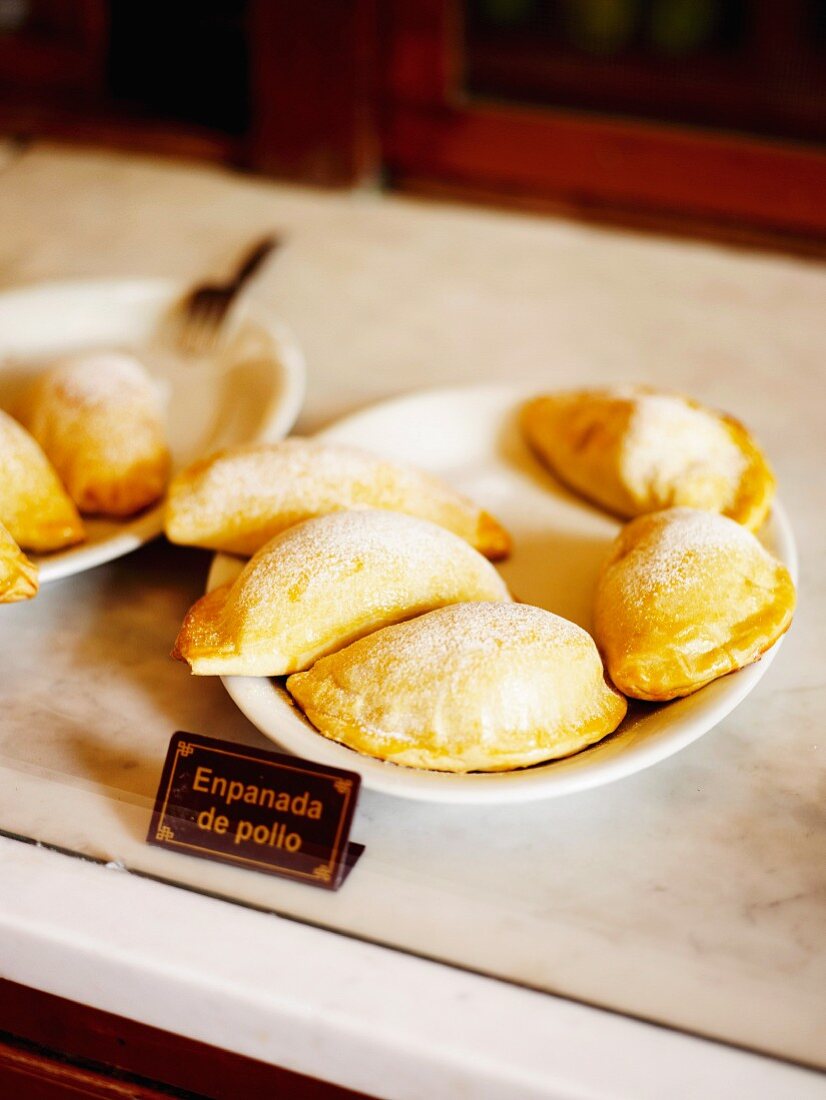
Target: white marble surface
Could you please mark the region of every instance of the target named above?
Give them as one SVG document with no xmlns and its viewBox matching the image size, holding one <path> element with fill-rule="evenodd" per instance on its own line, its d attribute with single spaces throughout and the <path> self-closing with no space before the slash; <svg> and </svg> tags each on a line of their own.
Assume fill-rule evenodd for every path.
<svg viewBox="0 0 826 1100">
<path fill-rule="evenodd" d="M 0 974 L 63 996 L 83 998 L 98 1008 L 138 1018 L 197 1039 L 391 1100 L 603 1100 L 620 1097 L 630 1100 L 725 1100 L 755 1098 L 822 1100 L 824 1079 L 810 1071 L 490 980 L 213 900 L 0 838 L 0 868 L 4 889 L 0 913 Z"/>
<path fill-rule="evenodd" d="M 169 734 L 177 727 L 262 743 L 216 684 L 193 683 L 165 656 L 176 622 L 203 582 L 205 558 L 159 546 L 54 589 L 31 606 L 3 609 L 0 628 L 4 656 L 0 729 L 0 826 L 335 927 L 590 1002 L 814 1065 L 826 1061 L 826 851 L 823 724 L 826 708 L 819 625 L 823 615 L 822 356 L 826 279 L 817 265 L 542 221 L 368 196 L 329 196 L 111 157 L 36 150 L 6 167 L 0 179 L 0 268 L 7 283 L 70 274 L 196 274 L 263 229 L 287 230 L 291 244 L 256 289 L 297 330 L 312 372 L 304 428 L 368 400 L 422 385 L 503 378 L 543 386 L 631 379 L 678 388 L 734 412 L 752 426 L 774 460 L 801 554 L 800 608 L 794 628 L 769 673 L 753 695 L 712 734 L 654 769 L 598 791 L 533 806 L 478 809 L 407 804 L 376 795 L 364 796 L 354 832 L 369 848 L 356 873 L 337 897 L 144 847 L 149 804 Z"/>
</svg>

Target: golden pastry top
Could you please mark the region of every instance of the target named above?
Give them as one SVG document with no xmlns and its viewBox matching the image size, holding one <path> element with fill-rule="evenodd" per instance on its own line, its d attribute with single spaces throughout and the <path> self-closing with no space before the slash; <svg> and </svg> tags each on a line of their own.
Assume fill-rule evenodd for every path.
<svg viewBox="0 0 826 1100">
<path fill-rule="evenodd" d="M 752 438 L 739 422 L 680 395 L 629 387 L 612 389 L 572 391 L 538 397 L 522 408 L 522 423 L 529 443 L 560 479 L 585 496 L 620 516 L 630 517 L 672 506 L 689 506 L 720 512 L 753 529 L 761 524 L 769 508 L 775 484 L 771 469 Z"/>
<path fill-rule="evenodd" d="M 510 600 L 507 587 L 490 562 L 455 534 L 427 521 L 385 510 L 362 509 L 336 512 L 295 525 L 275 537 L 251 558 L 233 584 L 217 589 L 198 601 L 186 616 L 173 654 L 189 662 L 195 674 L 282 675 L 305 667 L 314 660 L 381 626 L 460 600 Z"/>
<path fill-rule="evenodd" d="M 510 547 L 507 533 L 486 513 L 438 478 L 353 447 L 294 437 L 276 443 L 242 446 L 218 453 L 190 466 L 174 478 L 169 489 L 165 520 L 166 535 L 171 541 L 247 555 L 252 554 L 277 533 L 299 522 L 338 510 L 371 507 L 418 516 L 453 531 L 493 560 L 505 555 Z"/>
<path fill-rule="evenodd" d="M 445 771 L 502 770 L 530 765 L 576 752 L 612 732 L 625 715 L 626 701 L 605 682 L 601 660 L 591 636 L 576 625 L 542 609 L 524 604 L 477 602 L 452 605 L 375 632 L 287 680 L 287 688 L 320 732 L 357 750 L 399 764 Z"/>
<path fill-rule="evenodd" d="M 39 375 L 30 390 L 22 413 L 26 424 L 53 463 L 76 504 L 82 512 L 118 516 L 130 515 L 160 498 L 169 474 L 170 457 L 166 443 L 163 409 L 158 386 L 134 356 L 114 352 L 92 352 L 67 357 Z"/>
<path fill-rule="evenodd" d="M 724 516 L 701 510 L 674 508 L 636 518 L 624 527 L 615 541 L 598 579 L 594 607 L 595 636 L 614 684 L 632 697 L 660 701 L 683 696 L 726 674 L 758 659 L 789 627 L 795 603 L 794 586 L 787 569 L 768 552 L 748 529 Z"/>
</svg>

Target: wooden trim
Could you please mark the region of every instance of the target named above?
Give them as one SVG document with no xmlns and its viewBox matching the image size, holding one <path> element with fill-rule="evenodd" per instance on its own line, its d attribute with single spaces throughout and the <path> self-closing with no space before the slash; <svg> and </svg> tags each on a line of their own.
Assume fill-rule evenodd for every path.
<svg viewBox="0 0 826 1100">
<path fill-rule="evenodd" d="M 0 1096 L 33 1098 L 85 1095 L 118 1098 L 125 1095 L 142 1100 L 155 1100 L 155 1096 L 184 1094 L 223 1100 L 235 1100 L 239 1097 L 288 1097 L 292 1100 L 369 1100 L 362 1094 L 145 1025 L 0 979 L 0 1034 L 0 1070 Z M 51 1091 L 33 1092 L 4 1088 L 7 1082 L 28 1080 L 27 1086 L 39 1076 L 43 1079 L 38 1088 L 70 1086 L 87 1080 L 102 1091 Z M 121 1091 L 122 1082 L 128 1082 L 132 1091 Z"/>
<path fill-rule="evenodd" d="M 105 75 L 109 12 L 106 0 L 37 0 L 31 13 L 34 26 L 24 25 L 20 30 L 12 31 L 0 38 L 0 84 L 6 88 L 30 87 L 39 92 L 48 87 L 52 92 L 81 90 L 98 94 L 102 91 Z"/>
<path fill-rule="evenodd" d="M 505 190 L 514 189 L 577 204 L 613 206 L 744 222 L 757 227 L 826 236 L 826 155 L 803 149 L 684 131 L 490 107 L 427 109 L 400 106 L 386 135 L 386 163 L 403 186 L 406 175 Z"/>
<path fill-rule="evenodd" d="M 672 224 L 709 225 L 777 239 L 809 237 L 818 249 L 826 239 L 826 154 L 809 147 L 679 127 L 623 121 L 565 111 L 509 107 L 468 100 L 463 91 L 458 0 L 389 0 L 387 64 L 384 75 L 387 103 L 383 121 L 384 158 L 392 181 L 399 187 L 430 185 L 467 194 L 484 192 L 506 201 L 552 203 L 567 209 L 613 212 L 614 220 L 668 218 Z"/>
<path fill-rule="evenodd" d="M 563 218 L 591 225 L 677 238 L 698 239 L 746 250 L 783 252 L 804 259 L 826 261 L 826 236 L 815 237 L 807 233 L 794 234 L 785 229 L 774 232 L 764 228 L 760 230 L 738 222 L 689 216 L 682 212 L 677 216 L 654 210 L 544 197 L 517 189 L 487 188 L 477 185 L 446 182 L 406 174 L 403 184 L 405 193 L 443 202 L 462 203 L 498 209 Z"/>
<path fill-rule="evenodd" d="M 24 1100 L 79 1100 L 84 1097 L 102 1100 L 168 1100 L 170 1093 L 131 1079 L 123 1080 L 61 1061 L 36 1048 L 9 1043 L 0 1035 L 0 1096 Z"/>
<path fill-rule="evenodd" d="M 252 95 L 255 106 L 254 128 L 249 141 L 249 166 L 266 174 L 307 183 L 334 186 L 351 186 L 369 179 L 380 170 L 376 110 L 377 0 L 251 0 L 249 31 Z"/>
<path fill-rule="evenodd" d="M 120 114 L 90 111 L 84 112 L 31 103 L 19 105 L 0 104 L 0 128 L 6 134 L 22 140 L 48 139 L 124 150 L 150 153 L 236 165 L 241 161 L 242 144 L 239 139 L 201 128 Z"/>
</svg>

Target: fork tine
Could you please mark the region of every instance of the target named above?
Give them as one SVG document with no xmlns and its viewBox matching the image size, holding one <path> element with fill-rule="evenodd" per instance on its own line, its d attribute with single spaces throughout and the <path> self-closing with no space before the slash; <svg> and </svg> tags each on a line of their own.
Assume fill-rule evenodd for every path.
<svg viewBox="0 0 826 1100">
<path fill-rule="evenodd" d="M 193 355 L 194 333 L 198 320 L 198 312 L 194 307 L 194 302 L 190 302 L 180 310 L 177 320 L 176 343 L 180 351 L 187 355 Z"/>
<path fill-rule="evenodd" d="M 268 256 L 281 244 L 280 238 L 272 235 L 258 242 L 245 256 L 231 279 L 223 283 L 206 283 L 190 292 L 179 304 L 174 317 L 175 331 L 174 339 L 181 353 L 192 356 L 203 356 L 213 353 L 220 345 L 224 321 L 243 287 L 254 275 Z"/>
<path fill-rule="evenodd" d="M 209 342 L 209 332 L 211 324 L 212 300 L 208 295 L 197 294 L 184 304 L 179 331 L 178 346 L 187 354 L 191 356 L 201 355 Z"/>
<path fill-rule="evenodd" d="M 218 344 L 221 325 L 227 310 L 227 303 L 225 298 L 216 294 L 209 302 L 202 315 L 200 333 L 200 351 L 203 356 L 215 350 Z"/>
</svg>

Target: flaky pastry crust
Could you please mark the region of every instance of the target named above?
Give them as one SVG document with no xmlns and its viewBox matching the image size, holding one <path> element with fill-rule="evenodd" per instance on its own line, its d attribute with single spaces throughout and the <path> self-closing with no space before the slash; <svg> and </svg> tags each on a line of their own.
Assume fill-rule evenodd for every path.
<svg viewBox="0 0 826 1100">
<path fill-rule="evenodd" d="M 628 518 L 674 506 L 688 506 L 719 512 L 756 531 L 769 511 L 775 488 L 774 473 L 746 428 L 732 417 L 713 411 L 686 397 L 640 388 L 570 391 L 535 398 L 522 408 L 521 421 L 526 439 L 539 458 L 564 483 L 594 503 L 619 516 Z"/>
<path fill-rule="evenodd" d="M 708 512 L 678 507 L 635 519 L 621 530 L 601 571 L 596 588 L 594 611 L 594 633 L 613 683 L 628 696 L 651 701 L 664 701 L 688 695 L 714 680 L 757 660 L 790 626 L 796 598 L 794 585 L 787 568 L 768 553 L 752 533 L 728 518 Z"/>
<path fill-rule="evenodd" d="M 393 512 L 364 509 L 334 513 L 298 524 L 276 536 L 250 559 L 234 583 L 215 589 L 198 601 L 187 613 L 172 655 L 188 662 L 196 675 L 280 676 L 309 666 L 313 661 L 378 628 L 449 603 L 468 600 L 510 600 L 507 587 L 492 565 L 461 538 L 430 522 Z"/>
<path fill-rule="evenodd" d="M 74 504 L 66 492 L 57 474 L 39 445 L 21 425 L 5 412 L 0 411 L 0 520 L 4 523 L 15 542 L 25 550 L 43 553 L 59 550 L 80 542 L 85 537 L 82 521 Z"/>
<path fill-rule="evenodd" d="M 39 584 L 37 567 L 23 553 L 6 528 L 0 522 L 0 603 L 8 603 L 31 599 L 37 594 Z"/>
<path fill-rule="evenodd" d="M 157 388 L 143 367 L 133 356 L 111 353 L 77 355 L 62 361 L 37 376 L 23 408 L 23 420 L 55 467 L 74 502 L 82 513 L 124 518 L 138 512 L 160 499 L 169 476 L 170 456 L 166 442 L 164 417 Z"/>
<path fill-rule="evenodd" d="M 404 513 L 426 519 L 456 533 L 493 561 L 506 557 L 510 549 L 510 537 L 492 516 L 437 478 L 352 447 L 294 437 L 277 443 L 246 446 L 220 452 L 187 468 L 173 479 L 168 494 L 164 527 L 169 541 L 249 556 L 283 530 L 295 524 L 334 511 L 357 508 L 375 508 Z"/>
<path fill-rule="evenodd" d="M 607 683 L 595 644 L 585 630 L 540 608 L 514 603 L 464 603 L 436 610 L 395 626 L 386 627 L 317 662 L 309 671 L 288 677 L 287 689 L 316 728 L 324 735 L 366 755 L 410 767 L 450 772 L 501 771 L 528 766 L 575 753 L 614 731 L 626 713 L 626 700 Z"/>
</svg>

